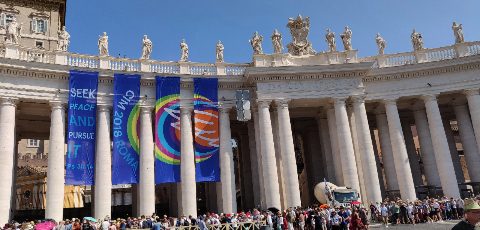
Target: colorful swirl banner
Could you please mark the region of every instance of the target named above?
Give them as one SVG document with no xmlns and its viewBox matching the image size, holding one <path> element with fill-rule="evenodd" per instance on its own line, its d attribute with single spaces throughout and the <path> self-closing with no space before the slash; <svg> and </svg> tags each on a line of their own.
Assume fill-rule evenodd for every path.
<svg viewBox="0 0 480 230">
<path fill-rule="evenodd" d="M 194 78 L 194 145 L 196 169 L 196 182 L 220 182 L 219 152 L 219 125 L 218 100 L 218 78 Z"/>
<path fill-rule="evenodd" d="M 138 183 L 139 175 L 139 113 L 140 75 L 114 74 L 114 95 L 112 128 L 113 140 L 112 165 L 112 184 L 134 184 Z"/>
<path fill-rule="evenodd" d="M 180 162 L 181 158 L 180 153 L 181 148 L 180 141 L 181 134 L 180 129 L 180 77 L 164 77 L 156 76 L 156 94 L 155 117 L 155 184 L 176 182 L 180 182 L 181 178 L 180 169 Z"/>
<path fill-rule="evenodd" d="M 67 146 L 66 166 L 65 185 L 94 185 L 94 180 L 96 129 L 96 111 L 98 80 L 98 72 L 87 72 L 70 70 L 69 87 L 68 119 Z"/>
</svg>

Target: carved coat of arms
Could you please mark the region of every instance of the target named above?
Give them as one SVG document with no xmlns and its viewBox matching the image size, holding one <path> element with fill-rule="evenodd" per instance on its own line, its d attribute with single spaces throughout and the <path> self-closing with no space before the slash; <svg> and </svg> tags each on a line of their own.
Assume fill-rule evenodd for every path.
<svg viewBox="0 0 480 230">
<path fill-rule="evenodd" d="M 312 47 L 312 44 L 308 40 L 308 36 L 310 25 L 310 21 L 308 16 L 304 20 L 300 14 L 296 19 L 290 18 L 287 26 L 290 30 L 292 38 L 292 42 L 287 45 L 288 51 L 291 55 L 298 56 L 307 55 L 311 55 L 316 54 Z"/>
</svg>

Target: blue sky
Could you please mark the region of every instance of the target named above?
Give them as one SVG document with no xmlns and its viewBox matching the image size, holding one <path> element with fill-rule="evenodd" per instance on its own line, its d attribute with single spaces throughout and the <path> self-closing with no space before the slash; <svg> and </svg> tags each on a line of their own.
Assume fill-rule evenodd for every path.
<svg viewBox="0 0 480 230">
<path fill-rule="evenodd" d="M 252 51 L 248 41 L 256 30 L 264 37 L 263 47 L 265 53 L 272 53 L 272 46 L 270 37 L 275 27 L 282 33 L 284 47 L 291 39 L 286 24 L 289 17 L 294 17 L 299 14 L 310 17 L 311 25 L 309 38 L 317 52 L 328 49 L 323 36 L 326 28 L 330 28 L 337 34 L 337 48 L 343 49 L 338 37 L 345 25 L 349 25 L 353 32 L 352 47 L 359 50 L 359 56 L 374 55 L 377 51 L 374 38 L 376 33 L 380 32 L 387 42 L 386 54 L 412 50 L 409 36 L 413 28 L 422 33 L 426 47 L 437 47 L 452 44 L 454 39 L 451 29 L 452 22 L 456 21 L 463 24 L 466 41 L 480 40 L 480 0 L 355 0 L 334 1 L 318 0 L 150 0 L 67 0 L 67 29 L 72 36 L 70 51 L 85 54 L 97 54 L 97 38 L 104 30 L 109 34 L 110 55 L 134 58 L 139 58 L 141 51 L 141 40 L 143 35 L 148 34 L 153 43 L 152 59 L 170 61 L 177 61 L 180 56 L 179 43 L 184 37 L 190 48 L 190 60 L 197 62 L 215 62 L 215 44 L 220 39 L 225 45 L 225 62 L 251 62 Z"/>
</svg>

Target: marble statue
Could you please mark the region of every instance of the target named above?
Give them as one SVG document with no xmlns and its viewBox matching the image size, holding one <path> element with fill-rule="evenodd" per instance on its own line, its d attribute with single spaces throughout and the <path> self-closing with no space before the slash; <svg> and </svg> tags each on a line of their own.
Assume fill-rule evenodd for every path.
<svg viewBox="0 0 480 230">
<path fill-rule="evenodd" d="M 109 55 L 108 44 L 108 37 L 106 32 L 102 32 L 104 33 L 100 36 L 99 35 L 98 43 L 99 55 L 102 56 L 107 56 Z"/>
<path fill-rule="evenodd" d="M 326 28 L 326 33 L 325 37 L 328 45 L 328 51 L 331 52 L 335 52 L 336 50 L 335 33 L 333 32 L 328 28 L 327 30 Z"/>
<path fill-rule="evenodd" d="M 66 26 L 62 26 L 62 28 L 58 33 L 58 41 L 57 50 L 62 51 L 67 51 L 70 43 L 70 35 L 66 30 Z"/>
<path fill-rule="evenodd" d="M 383 37 L 381 37 L 379 33 L 377 33 L 376 38 L 375 38 L 378 49 L 378 53 L 379 55 L 383 55 L 384 54 L 384 50 L 386 46 L 386 42 Z"/>
<path fill-rule="evenodd" d="M 349 51 L 347 50 L 352 50 L 351 37 L 352 39 L 352 33 L 351 29 L 347 26 L 346 25 L 344 32 L 341 34 L 340 35 L 341 38 L 344 46 L 344 50 Z"/>
<path fill-rule="evenodd" d="M 254 56 L 255 55 L 258 54 L 263 54 L 262 44 L 263 40 L 263 36 L 259 35 L 257 31 L 256 31 L 253 36 L 249 41 L 252 47 Z"/>
<path fill-rule="evenodd" d="M 414 50 L 415 51 L 423 50 L 424 49 L 423 44 L 423 39 L 421 34 L 419 33 L 414 29 L 411 35 L 411 39 Z"/>
<path fill-rule="evenodd" d="M 282 41 L 282 35 L 277 31 L 279 30 L 275 29 L 271 37 L 274 50 L 275 55 L 276 54 L 278 54 L 282 53 L 283 48 Z"/>
<path fill-rule="evenodd" d="M 463 43 L 464 41 L 463 29 L 462 24 L 457 25 L 457 23 L 455 22 L 453 22 L 452 29 L 454 33 L 455 39 L 455 43 Z"/>
<path fill-rule="evenodd" d="M 219 63 L 224 62 L 224 46 L 220 40 L 219 40 L 216 45 L 216 62 Z"/>
<path fill-rule="evenodd" d="M 181 55 L 180 61 L 183 62 L 187 62 L 189 57 L 189 50 L 188 45 L 185 40 L 186 39 L 182 39 L 182 42 L 180 43 Z"/>
<path fill-rule="evenodd" d="M 152 41 L 146 36 L 148 35 L 144 35 L 142 43 L 142 52 L 141 59 L 147 60 L 150 59 L 150 58 L 152 51 L 153 46 Z"/>
<path fill-rule="evenodd" d="M 287 45 L 288 52 L 292 55 L 296 56 L 311 55 L 316 54 L 312 47 L 312 45 L 308 39 L 309 30 L 310 26 L 310 21 L 308 16 L 304 20 L 300 14 L 295 19 L 289 18 L 287 25 L 287 29 L 289 27 L 292 38 L 292 42 Z"/>
<path fill-rule="evenodd" d="M 19 42 L 19 38 L 21 37 L 20 33 L 22 28 L 21 29 L 21 25 L 18 24 L 15 17 L 14 17 L 11 22 L 7 25 L 6 32 L 6 41 L 9 43 L 14 44 L 18 44 Z"/>
</svg>

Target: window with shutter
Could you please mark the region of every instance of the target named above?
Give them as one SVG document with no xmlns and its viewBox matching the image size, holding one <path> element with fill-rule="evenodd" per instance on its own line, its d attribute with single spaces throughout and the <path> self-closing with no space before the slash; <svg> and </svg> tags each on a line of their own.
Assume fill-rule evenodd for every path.
<svg viewBox="0 0 480 230">
<path fill-rule="evenodd" d="M 0 27 L 6 27 L 6 17 L 5 13 L 1 13 L 0 16 Z"/>
<path fill-rule="evenodd" d="M 10 14 L 6 14 L 5 19 L 5 25 L 7 25 L 12 22 L 15 17 L 14 15 Z"/>
<path fill-rule="evenodd" d="M 48 29 L 49 20 L 48 22 L 48 20 L 44 20 L 44 31 L 42 32 L 47 33 Z"/>
<path fill-rule="evenodd" d="M 37 30 L 37 21 L 36 19 L 32 19 L 31 24 L 31 29 L 32 33 L 36 33 L 37 32 L 36 28 Z"/>
</svg>

